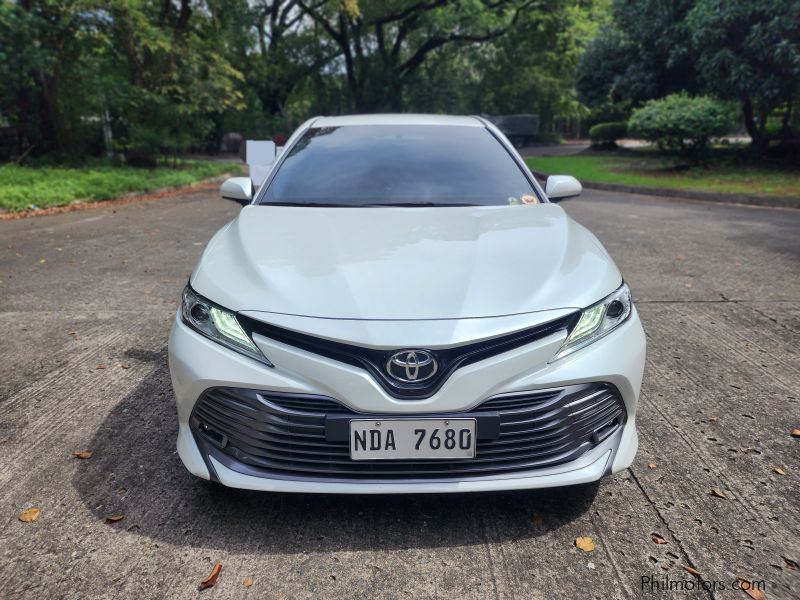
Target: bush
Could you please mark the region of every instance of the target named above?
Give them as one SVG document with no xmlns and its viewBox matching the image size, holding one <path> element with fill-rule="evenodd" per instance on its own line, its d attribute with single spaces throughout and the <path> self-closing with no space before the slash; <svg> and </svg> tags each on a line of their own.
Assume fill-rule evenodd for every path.
<svg viewBox="0 0 800 600">
<path fill-rule="evenodd" d="M 729 113 L 724 105 L 708 97 L 690 97 L 684 93 L 680 93 L 649 101 L 645 106 L 634 111 L 628 122 L 628 130 L 631 136 L 647 140 L 656 144 L 663 151 L 677 151 L 697 161 L 703 162 L 707 156 L 707 146 L 712 138 L 727 134 L 731 128 Z"/>
<path fill-rule="evenodd" d="M 594 145 L 600 145 L 611 146 L 616 145 L 617 140 L 626 136 L 627 132 L 627 124 L 624 122 L 609 122 L 605 123 L 600 123 L 595 125 L 589 129 L 589 137 Z"/>
</svg>

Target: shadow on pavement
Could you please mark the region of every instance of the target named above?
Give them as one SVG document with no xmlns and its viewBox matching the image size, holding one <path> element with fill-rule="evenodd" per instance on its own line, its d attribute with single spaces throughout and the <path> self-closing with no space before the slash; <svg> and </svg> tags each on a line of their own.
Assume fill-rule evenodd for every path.
<svg viewBox="0 0 800 600">
<path fill-rule="evenodd" d="M 323 551 L 414 548 L 430 548 L 528 538 L 541 535 L 567 524 L 588 510 L 598 492 L 599 484 L 550 490 L 471 494 L 373 496 L 298 495 L 256 492 L 230 489 L 194 478 L 184 468 L 175 450 L 177 421 L 164 349 L 160 354 L 129 350 L 130 356 L 153 362 L 153 370 L 132 393 L 119 402 L 95 435 L 89 447 L 95 452 L 91 460 L 81 461 L 73 483 L 87 507 L 99 520 L 114 514 L 125 514 L 125 519 L 108 527 L 123 528 L 159 542 L 245 552 L 258 551 L 278 554 Z M 535 512 L 542 516 L 542 525 L 534 526 L 532 517 Z"/>
</svg>

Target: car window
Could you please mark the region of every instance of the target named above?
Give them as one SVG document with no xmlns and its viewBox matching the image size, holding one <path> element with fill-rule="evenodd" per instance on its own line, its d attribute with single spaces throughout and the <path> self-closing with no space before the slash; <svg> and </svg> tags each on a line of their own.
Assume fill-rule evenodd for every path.
<svg viewBox="0 0 800 600">
<path fill-rule="evenodd" d="M 483 127 L 414 125 L 356 125 L 339 127 L 310 128 L 290 150 L 259 200 L 259 204 L 294 204 L 320 206 L 425 205 L 441 206 L 500 205 L 538 202 L 536 192 L 514 159 L 490 131 Z"/>
</svg>

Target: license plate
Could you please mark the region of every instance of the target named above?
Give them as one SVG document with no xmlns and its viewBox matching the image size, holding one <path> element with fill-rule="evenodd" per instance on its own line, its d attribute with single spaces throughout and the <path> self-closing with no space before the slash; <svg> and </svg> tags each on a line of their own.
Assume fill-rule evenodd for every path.
<svg viewBox="0 0 800 600">
<path fill-rule="evenodd" d="M 467 418 L 443 419 L 430 419 L 390 419 L 386 420 L 356 419 L 350 421 L 350 456 L 352 460 L 432 459 L 460 459 L 475 457 L 476 431 L 476 420 Z"/>
</svg>

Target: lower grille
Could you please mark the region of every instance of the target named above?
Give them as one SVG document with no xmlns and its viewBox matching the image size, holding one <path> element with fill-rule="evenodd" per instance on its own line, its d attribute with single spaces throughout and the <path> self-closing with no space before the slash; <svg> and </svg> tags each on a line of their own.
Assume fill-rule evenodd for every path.
<svg viewBox="0 0 800 600">
<path fill-rule="evenodd" d="M 350 461 L 348 441 L 326 441 L 326 415 L 364 417 L 329 397 L 278 393 L 235 388 L 213 388 L 206 391 L 195 406 L 190 423 L 195 435 L 200 437 L 215 456 L 236 469 L 236 463 L 246 467 L 247 472 L 269 477 L 403 480 L 408 479 L 445 479 L 488 476 L 546 468 L 575 460 L 618 430 L 625 423 L 626 413 L 621 396 L 614 386 L 604 383 L 575 385 L 557 389 L 519 392 L 493 397 L 461 416 L 476 417 L 498 414 L 500 422 L 499 437 L 477 441 L 475 459 L 444 460 Z"/>
</svg>

